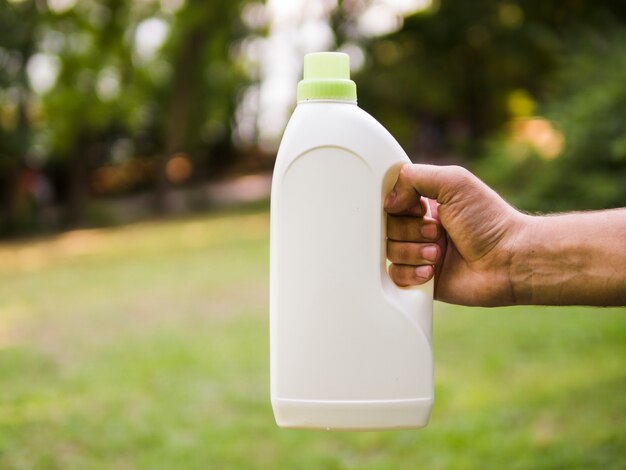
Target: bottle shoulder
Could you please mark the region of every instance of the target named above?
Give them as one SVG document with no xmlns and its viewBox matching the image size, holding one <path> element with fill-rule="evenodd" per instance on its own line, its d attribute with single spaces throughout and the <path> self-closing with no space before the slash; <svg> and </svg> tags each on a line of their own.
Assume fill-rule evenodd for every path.
<svg viewBox="0 0 626 470">
<path fill-rule="evenodd" d="M 299 131 L 305 131 L 312 136 L 321 133 L 328 134 L 328 129 L 350 130 L 347 134 L 333 133 L 333 137 L 343 137 L 347 139 L 354 138 L 356 132 L 374 133 L 379 137 L 393 137 L 377 120 L 364 110 L 355 104 L 330 102 L 317 102 L 315 103 L 300 103 L 294 111 L 286 129 L 286 133 L 292 129 Z"/>
<path fill-rule="evenodd" d="M 381 166 L 386 167 L 398 163 L 410 162 L 402 148 L 389 132 L 378 121 L 365 111 L 354 104 L 326 102 L 316 102 L 314 103 L 302 103 L 297 106 L 290 119 L 281 142 L 277 159 L 277 169 L 283 166 L 307 151 L 314 148 L 326 146 L 339 147 L 357 154 L 374 166 Z"/>
</svg>

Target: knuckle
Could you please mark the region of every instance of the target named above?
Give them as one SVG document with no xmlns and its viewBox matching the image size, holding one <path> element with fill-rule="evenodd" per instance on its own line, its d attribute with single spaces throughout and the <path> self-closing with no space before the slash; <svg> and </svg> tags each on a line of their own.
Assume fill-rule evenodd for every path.
<svg viewBox="0 0 626 470">
<path fill-rule="evenodd" d="M 402 260 L 406 262 L 410 261 L 413 257 L 413 247 L 408 243 L 400 243 L 398 247 L 398 257 Z"/>
<path fill-rule="evenodd" d="M 467 184 L 473 181 L 473 176 L 471 172 L 462 166 L 455 165 L 450 167 L 450 171 L 453 177 L 457 184 Z"/>
<path fill-rule="evenodd" d="M 399 240 L 403 240 L 407 239 L 408 234 L 408 230 L 406 220 L 401 217 L 388 218 L 387 231 L 387 236 L 394 239 Z"/>
<path fill-rule="evenodd" d="M 410 240 L 411 238 L 411 227 L 407 220 L 403 218 L 402 222 L 398 228 L 398 235 L 399 233 L 401 239 L 404 240 Z"/>
<path fill-rule="evenodd" d="M 392 215 L 388 215 L 387 218 L 387 228 L 388 232 L 396 231 L 398 228 L 400 224 L 398 217 Z"/>
<path fill-rule="evenodd" d="M 406 235 L 405 239 L 414 242 L 418 242 L 422 240 L 421 229 L 421 224 L 416 222 L 407 227 Z"/>
<path fill-rule="evenodd" d="M 407 181 L 411 179 L 412 169 L 412 164 L 405 164 L 400 168 L 399 175 L 398 179 L 400 180 Z"/>
<path fill-rule="evenodd" d="M 460 194 L 467 194 L 467 190 L 472 188 L 475 185 L 476 179 L 470 171 L 460 166 L 454 165 L 446 168 L 447 176 L 441 190 L 442 200 L 450 200 Z"/>
</svg>

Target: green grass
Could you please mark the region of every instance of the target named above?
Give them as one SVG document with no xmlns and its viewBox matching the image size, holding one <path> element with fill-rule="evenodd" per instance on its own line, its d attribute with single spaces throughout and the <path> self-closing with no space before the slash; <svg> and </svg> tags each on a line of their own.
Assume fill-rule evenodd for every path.
<svg viewBox="0 0 626 470">
<path fill-rule="evenodd" d="M 275 427 L 269 402 L 267 290 L 268 258 L 268 213 L 262 208 L 100 230 L 73 232 L 50 238 L 0 245 L 0 469 L 152 469 L 259 468 L 329 469 L 602 468 L 626 468 L 626 309 L 546 308 L 469 309 L 437 304 L 435 319 L 436 403 L 430 425 L 424 430 L 376 433 L 334 433 L 282 430 Z"/>
</svg>

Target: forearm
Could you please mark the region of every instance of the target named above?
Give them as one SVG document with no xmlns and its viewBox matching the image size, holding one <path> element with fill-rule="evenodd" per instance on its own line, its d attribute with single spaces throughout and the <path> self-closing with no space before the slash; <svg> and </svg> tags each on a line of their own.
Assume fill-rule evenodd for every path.
<svg viewBox="0 0 626 470">
<path fill-rule="evenodd" d="M 604 211 L 547 216 L 527 216 L 525 228 L 518 242 L 518 246 L 511 263 L 511 283 L 518 304 L 561 305 L 626 305 L 626 208 Z"/>
</svg>

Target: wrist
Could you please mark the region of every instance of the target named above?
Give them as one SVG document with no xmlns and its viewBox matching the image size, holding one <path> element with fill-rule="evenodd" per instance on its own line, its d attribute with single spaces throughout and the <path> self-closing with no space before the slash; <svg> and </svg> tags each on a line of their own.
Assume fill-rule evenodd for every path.
<svg viewBox="0 0 626 470">
<path fill-rule="evenodd" d="M 541 247 L 536 241 L 544 239 L 540 234 L 544 218 L 540 216 L 533 216 L 526 214 L 518 213 L 518 217 L 515 225 L 516 227 L 510 251 L 509 274 L 510 289 L 512 298 L 512 304 L 523 305 L 534 304 L 536 295 L 534 287 L 535 276 L 534 275 L 537 270 L 537 265 L 542 256 Z"/>
</svg>

